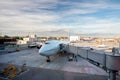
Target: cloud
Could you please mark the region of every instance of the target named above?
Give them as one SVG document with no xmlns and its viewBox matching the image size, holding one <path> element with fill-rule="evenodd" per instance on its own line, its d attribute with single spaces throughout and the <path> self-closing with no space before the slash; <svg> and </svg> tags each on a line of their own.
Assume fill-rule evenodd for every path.
<svg viewBox="0 0 120 80">
<path fill-rule="evenodd" d="M 1 0 L 0 5 L 0 18 L 1 16 L 0 23 L 0 30 L 3 32 L 7 32 L 11 31 L 11 32 L 16 30 L 17 31 L 28 31 L 26 32 L 34 31 L 32 32 L 46 30 L 55 28 L 57 27 L 52 24 L 49 24 L 58 19 L 59 19 L 59 16 L 55 14 L 53 13 L 55 12 L 45 10 L 42 8 L 49 8 L 49 9 L 53 7 L 54 7 L 55 3 L 57 3 L 57 0 L 51 0 L 53 1 L 47 0 L 35 0 L 37 1 L 31 0 L 6 0 L 8 1 Z"/>
<path fill-rule="evenodd" d="M 49 22 L 51 22 L 58 19 L 59 17 L 55 15 L 40 15 L 42 16 L 34 15 L 20 15 L 18 16 L 8 16 L 10 17 L 6 16 L 1 17 L 3 16 L 1 16 L 0 23 L 1 25 L 0 30 L 2 28 L 6 28 L 6 31 L 8 29 L 9 31 L 10 27 L 12 29 L 16 29 L 21 28 L 18 30 L 22 29 L 23 30 L 27 30 L 25 29 L 29 30 L 33 30 L 41 28 L 39 29 L 44 28 L 46 28 L 46 30 L 50 28 L 48 25 L 52 26 L 51 27 L 51 29 L 53 25 L 48 23 Z"/>
<path fill-rule="evenodd" d="M 120 8 L 120 7 L 119 3 L 112 3 L 106 0 L 101 1 L 95 0 L 91 1 L 88 0 L 81 2 L 73 2 L 75 1 L 71 2 L 71 1 L 62 2 L 59 4 L 66 5 L 66 6 L 62 8 L 64 9 L 60 12 L 63 13 L 63 16 L 66 16 L 80 14 L 89 14 L 93 13 L 100 12 L 103 10 L 111 9 L 112 10 L 119 10 Z"/>
<path fill-rule="evenodd" d="M 78 25 L 79 29 L 82 29 L 82 32 L 87 33 L 119 33 L 120 26 L 119 28 L 120 23 L 118 22 L 108 21 L 102 20 L 104 21 L 99 20 L 101 21 L 98 21 L 94 23 L 89 23 L 81 25 Z"/>
<path fill-rule="evenodd" d="M 101 0 L 103 1 L 94 0 L 88 1 L 90 0 L 76 0 L 78 1 L 72 0 L 65 0 L 67 1 L 59 0 L 0 0 L 0 31 L 8 33 L 17 32 L 32 32 L 49 31 L 61 29 L 65 29 L 69 28 L 79 32 L 80 31 L 86 32 L 87 30 L 91 30 L 88 32 L 105 32 L 107 29 L 109 33 L 113 31 L 114 32 L 119 30 L 112 27 L 118 28 L 119 24 L 120 26 L 119 21 L 120 7 L 119 3 L 113 2 L 108 1 L 110 0 Z"/>
</svg>

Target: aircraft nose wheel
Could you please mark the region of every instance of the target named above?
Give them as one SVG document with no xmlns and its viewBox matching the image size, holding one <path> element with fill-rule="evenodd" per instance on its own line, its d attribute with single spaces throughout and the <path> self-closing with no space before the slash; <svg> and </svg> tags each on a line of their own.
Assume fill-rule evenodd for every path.
<svg viewBox="0 0 120 80">
<path fill-rule="evenodd" d="M 46 61 L 46 62 L 50 62 L 51 61 L 49 56 L 47 60 Z"/>
<path fill-rule="evenodd" d="M 49 58 L 48 60 L 47 58 L 46 62 L 50 62 Z"/>
</svg>

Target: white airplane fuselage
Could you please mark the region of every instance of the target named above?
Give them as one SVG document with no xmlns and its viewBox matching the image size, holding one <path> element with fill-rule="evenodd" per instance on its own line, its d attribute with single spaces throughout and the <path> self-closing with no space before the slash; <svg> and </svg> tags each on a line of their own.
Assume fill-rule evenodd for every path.
<svg viewBox="0 0 120 80">
<path fill-rule="evenodd" d="M 39 53 L 40 55 L 48 57 L 56 54 L 62 50 L 63 46 L 62 47 L 63 42 L 61 41 L 56 40 L 52 40 L 50 41 L 46 41 L 45 44 L 44 43 L 40 49 L 39 48 Z"/>
</svg>

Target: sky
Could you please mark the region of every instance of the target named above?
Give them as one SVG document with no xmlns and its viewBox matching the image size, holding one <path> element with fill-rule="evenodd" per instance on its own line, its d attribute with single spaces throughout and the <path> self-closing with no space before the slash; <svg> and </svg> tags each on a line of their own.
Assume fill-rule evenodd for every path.
<svg viewBox="0 0 120 80">
<path fill-rule="evenodd" d="M 8 35 L 24 34 L 33 33 L 31 32 L 37 33 L 47 31 L 64 30 L 79 33 L 109 33 L 120 34 L 120 0 L 0 0 L 0 34 L 10 34 Z"/>
</svg>

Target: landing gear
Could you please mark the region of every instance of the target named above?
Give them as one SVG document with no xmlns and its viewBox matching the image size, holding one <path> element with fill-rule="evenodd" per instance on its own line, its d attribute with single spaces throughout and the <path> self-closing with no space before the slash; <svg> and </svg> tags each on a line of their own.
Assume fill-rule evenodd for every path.
<svg viewBox="0 0 120 80">
<path fill-rule="evenodd" d="M 51 61 L 49 56 L 48 58 L 47 56 L 47 58 L 46 62 L 50 62 Z"/>
<path fill-rule="evenodd" d="M 77 55 L 73 54 L 69 56 L 68 57 L 68 61 L 73 61 L 74 59 L 77 63 L 78 59 L 77 61 Z"/>
</svg>

